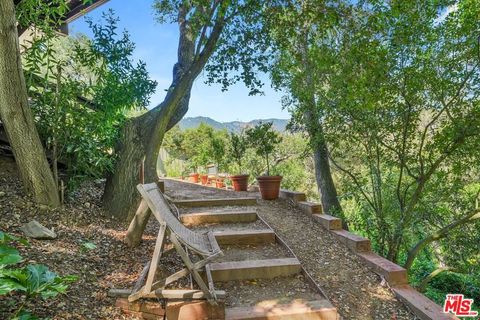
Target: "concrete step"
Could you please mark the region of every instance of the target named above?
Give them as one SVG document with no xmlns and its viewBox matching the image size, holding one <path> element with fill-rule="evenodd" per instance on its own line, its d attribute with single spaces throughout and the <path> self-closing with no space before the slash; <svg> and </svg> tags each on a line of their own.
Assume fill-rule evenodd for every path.
<svg viewBox="0 0 480 320">
<path fill-rule="evenodd" d="M 443 313 L 443 308 L 432 301 L 422 294 L 417 291 L 409 285 L 400 285 L 392 288 L 397 298 L 407 305 L 413 312 L 416 316 L 423 320 L 447 320 L 458 319 L 455 315 L 447 314 Z"/>
<path fill-rule="evenodd" d="M 219 211 L 217 212 L 204 212 L 192 213 L 184 214 L 180 215 L 180 219 L 185 225 L 189 226 L 202 224 L 215 223 L 229 223 L 252 222 L 257 220 L 257 215 L 256 211 Z"/>
<path fill-rule="evenodd" d="M 199 207 L 222 206 L 253 206 L 257 204 L 257 199 L 254 197 L 249 197 L 245 198 L 228 198 L 206 199 L 195 199 L 175 200 L 174 202 L 176 206 L 183 207 Z"/>
<path fill-rule="evenodd" d="M 264 244 L 275 243 L 276 239 L 275 234 L 272 230 L 268 229 L 262 230 L 232 230 L 218 231 L 214 232 L 217 242 L 221 245 L 239 245 L 260 244 Z"/>
<path fill-rule="evenodd" d="M 322 299 L 323 300 L 307 301 L 297 300 L 288 304 L 278 304 L 276 300 L 272 300 L 271 302 L 253 306 L 227 308 L 225 311 L 225 319 L 228 320 L 303 320 L 311 319 L 320 320 L 335 320 L 339 319 L 336 309 L 331 304 L 328 300 Z"/>
<path fill-rule="evenodd" d="M 243 280 L 267 278 L 271 278 L 283 276 L 287 276 L 299 273 L 301 270 L 301 265 L 297 258 L 280 258 L 278 259 L 254 260 L 234 261 L 214 263 L 210 264 L 213 280 L 220 282 L 236 280 Z"/>
</svg>

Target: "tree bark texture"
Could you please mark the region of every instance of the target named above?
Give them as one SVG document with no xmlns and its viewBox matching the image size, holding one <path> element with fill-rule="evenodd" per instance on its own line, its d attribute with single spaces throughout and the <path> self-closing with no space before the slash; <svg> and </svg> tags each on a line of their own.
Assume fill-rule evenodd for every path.
<svg viewBox="0 0 480 320">
<path fill-rule="evenodd" d="M 195 39 L 183 18 L 179 20 L 180 32 L 178 55 L 178 60 L 173 69 L 173 81 L 163 102 L 156 107 L 140 117 L 131 120 L 126 124 L 119 144 L 117 148 L 118 159 L 114 173 L 108 178 L 103 199 L 105 207 L 110 213 L 121 221 L 130 222 L 135 215 L 141 199 L 135 187 L 139 182 L 140 168 L 144 163 L 144 184 L 158 181 L 156 165 L 164 135 L 168 130 L 181 120 L 188 110 L 191 89 L 194 81 L 200 73 L 214 50 L 223 28 L 223 21 L 216 23 L 211 32 L 210 36 L 201 53 L 195 53 Z M 132 246 L 138 244 L 150 214 L 146 211 L 135 223 L 136 228 L 130 228 L 127 237 L 127 242 Z"/>
<path fill-rule="evenodd" d="M 311 146 L 313 151 L 315 171 L 315 176 L 321 200 L 322 208 L 324 213 L 342 218 L 345 229 L 347 226 L 344 217 L 342 208 L 339 201 L 335 185 L 332 177 L 328 152 L 328 147 L 324 137 L 322 125 L 319 120 L 315 115 L 316 113 L 312 111 L 306 111 L 307 130 L 309 137 Z"/>
<path fill-rule="evenodd" d="M 54 207 L 60 206 L 60 201 L 58 191 L 34 122 L 33 116 L 28 103 L 26 86 L 21 63 L 14 5 L 13 0 L 1 0 L 0 6 L 0 116 L 4 125 L 9 141 L 11 145 L 24 187 L 27 193 L 31 194 L 36 202 Z"/>
<path fill-rule="evenodd" d="M 328 154 L 328 147 L 323 137 L 318 137 L 313 141 L 312 146 L 314 155 L 315 175 L 321 197 L 323 212 L 336 216 L 343 216 L 341 206 L 339 202 L 335 185 L 332 177 Z M 322 129 L 320 124 L 318 124 L 320 132 Z"/>
<path fill-rule="evenodd" d="M 117 149 L 118 157 L 115 172 L 108 178 L 103 199 L 107 210 L 113 215 L 122 221 L 129 222 L 133 217 L 140 202 L 140 197 L 135 187 L 140 182 L 140 168 L 144 163 L 144 183 L 156 182 L 157 178 L 156 165 L 160 148 L 165 132 L 175 124 L 171 121 L 174 114 L 181 110 L 182 116 L 176 115 L 177 122 L 181 119 L 188 109 L 190 93 L 194 78 L 184 76 L 177 72 L 174 76 L 169 92 L 163 102 L 158 106 L 145 114 L 126 123 Z M 173 93 L 178 90 L 178 86 L 180 81 L 186 82 L 181 93 Z M 176 63 L 174 70 L 179 67 Z"/>
</svg>

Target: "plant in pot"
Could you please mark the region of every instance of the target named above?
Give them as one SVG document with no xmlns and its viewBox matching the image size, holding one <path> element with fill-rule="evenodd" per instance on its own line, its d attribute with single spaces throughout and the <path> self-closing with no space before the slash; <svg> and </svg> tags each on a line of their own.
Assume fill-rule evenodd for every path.
<svg viewBox="0 0 480 320">
<path fill-rule="evenodd" d="M 208 144 L 204 143 L 201 144 L 197 146 L 196 155 L 195 157 L 199 166 L 200 178 L 202 185 L 207 185 L 208 181 L 208 177 L 207 168 L 210 162 L 211 162 L 210 157 L 211 159 L 211 149 Z"/>
<path fill-rule="evenodd" d="M 200 172 L 200 176 L 199 174 L 200 180 L 202 185 L 207 185 L 208 181 L 208 175 L 206 169 L 203 168 L 203 167 L 199 170 Z"/>
<path fill-rule="evenodd" d="M 217 171 L 220 172 L 224 169 L 225 159 L 226 140 L 227 138 L 226 132 L 220 132 L 212 132 L 210 135 L 210 141 L 212 153 L 212 159 L 217 167 Z M 220 176 L 217 176 L 216 181 L 216 188 L 225 188 L 224 177 Z"/>
<path fill-rule="evenodd" d="M 254 148 L 257 155 L 263 158 L 266 164 L 266 174 L 256 178 L 258 182 L 262 199 L 267 200 L 273 200 L 278 198 L 282 176 L 274 175 L 270 175 L 270 159 L 272 154 L 282 139 L 278 133 L 272 129 L 273 122 L 268 122 L 264 123 L 260 122 L 259 124 L 246 130 L 246 135 L 250 146 Z"/>
<path fill-rule="evenodd" d="M 243 169 L 242 164 L 246 149 L 247 149 L 247 142 L 246 137 L 243 131 L 239 134 L 237 134 L 232 132 L 229 137 L 230 143 L 229 153 L 229 157 L 234 164 L 235 169 L 238 173 L 235 175 L 230 175 L 230 180 L 232 181 L 233 189 L 236 191 L 247 191 L 249 174 L 244 173 L 242 170 Z"/>
<path fill-rule="evenodd" d="M 190 159 L 189 159 L 187 163 L 187 166 L 191 173 L 189 175 L 189 181 L 194 183 L 198 183 L 199 182 L 198 163 L 196 158 L 194 157 Z"/>
</svg>

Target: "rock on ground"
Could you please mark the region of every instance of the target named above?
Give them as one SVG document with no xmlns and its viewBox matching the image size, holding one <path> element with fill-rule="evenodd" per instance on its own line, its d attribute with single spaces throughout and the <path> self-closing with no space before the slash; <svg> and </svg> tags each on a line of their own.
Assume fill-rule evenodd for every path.
<svg viewBox="0 0 480 320">
<path fill-rule="evenodd" d="M 33 220 L 26 224 L 25 224 L 20 228 L 25 235 L 30 238 L 42 240 L 52 240 L 57 238 L 57 236 L 55 232 L 45 227 L 37 221 Z"/>
</svg>

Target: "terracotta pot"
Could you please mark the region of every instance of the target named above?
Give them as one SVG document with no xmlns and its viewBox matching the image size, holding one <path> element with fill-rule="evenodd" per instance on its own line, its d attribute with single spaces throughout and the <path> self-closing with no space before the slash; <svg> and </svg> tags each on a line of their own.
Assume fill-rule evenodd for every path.
<svg viewBox="0 0 480 320">
<path fill-rule="evenodd" d="M 204 185 L 206 185 L 208 182 L 208 175 L 202 175 L 204 174 L 200 175 L 201 184 Z"/>
<path fill-rule="evenodd" d="M 236 191 L 247 191 L 248 185 L 248 181 L 249 175 L 247 174 L 243 174 L 245 175 L 234 175 L 230 176 L 233 186 L 233 189 Z"/>
<path fill-rule="evenodd" d="M 257 177 L 257 179 L 262 199 L 267 200 L 273 200 L 277 199 L 279 195 L 280 185 L 281 181 L 283 177 L 281 176 L 259 176 L 261 177 Z"/>
<path fill-rule="evenodd" d="M 199 182 L 199 174 L 197 173 L 194 173 L 190 174 L 189 178 L 190 182 L 197 183 Z"/>
<path fill-rule="evenodd" d="M 224 188 L 225 186 L 223 178 L 217 178 L 216 181 L 216 187 L 219 188 Z"/>
</svg>

